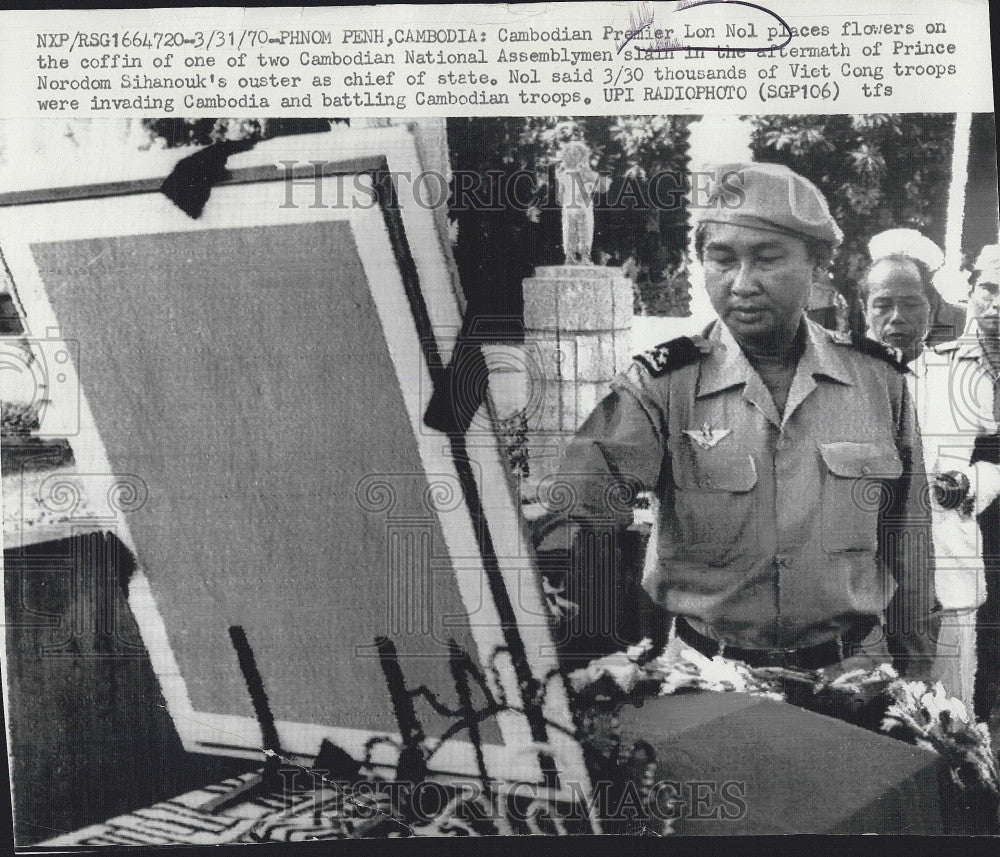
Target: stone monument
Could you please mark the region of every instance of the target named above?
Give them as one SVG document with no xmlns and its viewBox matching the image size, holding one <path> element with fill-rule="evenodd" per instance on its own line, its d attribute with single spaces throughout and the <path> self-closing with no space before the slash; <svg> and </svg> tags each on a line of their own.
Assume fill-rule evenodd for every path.
<svg viewBox="0 0 1000 857">
<path fill-rule="evenodd" d="M 589 148 L 576 140 L 564 146 L 556 173 L 563 219 L 564 265 L 542 266 L 523 282 L 525 342 L 518 348 L 517 369 L 490 378 L 495 396 L 503 388 L 511 405 L 516 397 L 524 410 L 527 424 L 529 476 L 522 492 L 530 497 L 539 481 L 556 469 L 559 457 L 568 440 L 608 390 L 608 383 L 616 372 L 625 368 L 630 358 L 633 305 L 633 285 L 620 268 L 594 265 L 591 257 L 594 222 L 593 196 L 606 189 L 609 180 L 591 169 Z M 498 402 L 498 411 L 511 409 Z"/>
<path fill-rule="evenodd" d="M 566 265 L 590 265 L 594 227 L 593 198 L 595 194 L 608 191 L 609 179 L 600 175 L 590 167 L 590 149 L 581 141 L 571 141 L 563 147 L 556 172 L 557 182 L 557 198 L 562 208 L 562 234 Z"/>
</svg>

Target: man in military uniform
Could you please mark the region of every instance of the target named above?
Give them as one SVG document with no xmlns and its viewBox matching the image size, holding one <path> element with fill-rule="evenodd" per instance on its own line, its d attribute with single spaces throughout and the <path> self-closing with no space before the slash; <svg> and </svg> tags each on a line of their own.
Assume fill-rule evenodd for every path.
<svg viewBox="0 0 1000 857">
<path fill-rule="evenodd" d="M 545 556 L 568 551 L 570 566 L 567 594 L 582 604 L 566 643 L 580 655 L 602 650 L 593 640 L 618 634 L 610 645 L 621 646 L 634 632 L 618 623 L 625 572 L 615 535 L 633 520 L 629 503 L 639 491 L 654 490 L 659 500 L 657 564 L 643 585 L 654 600 L 673 615 L 676 638 L 707 655 L 722 654 L 754 664 L 806 669 L 853 666 L 851 655 L 872 664 L 894 657 L 907 674 L 925 678 L 933 662 L 937 618 L 929 517 L 919 501 L 926 487 L 915 417 L 899 363 L 877 343 L 852 345 L 846 336 L 822 328 L 805 317 L 811 282 L 827 264 L 842 235 L 819 191 L 808 180 L 778 165 L 750 163 L 719 167 L 706 206 L 696 210 L 695 248 L 704 268 L 706 289 L 719 318 L 701 338 L 675 340 L 637 357 L 576 434 L 559 469 L 562 504 L 536 529 L 536 543 Z"/>
</svg>

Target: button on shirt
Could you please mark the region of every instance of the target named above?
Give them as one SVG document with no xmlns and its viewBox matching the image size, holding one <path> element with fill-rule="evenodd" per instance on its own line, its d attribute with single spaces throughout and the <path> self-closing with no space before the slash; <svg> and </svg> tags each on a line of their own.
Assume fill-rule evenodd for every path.
<svg viewBox="0 0 1000 857">
<path fill-rule="evenodd" d="M 710 637 L 738 647 L 788 650 L 818 644 L 850 629 L 861 619 L 880 620 L 898 585 L 897 603 L 906 619 L 898 637 L 902 650 L 929 665 L 934 648 L 922 621 L 934 611 L 933 568 L 929 518 L 919 501 L 927 482 L 909 463 L 923 461 L 913 407 L 902 375 L 885 361 L 864 354 L 806 319 L 806 342 L 781 416 L 768 391 L 723 323 L 715 322 L 702 358 L 656 376 L 639 360 L 612 382 L 612 392 L 586 421 L 567 450 L 559 475 L 575 500 L 548 522 L 542 549 L 567 548 L 573 529 L 607 519 L 627 527 L 631 512 L 608 500 L 616 484 L 634 492 L 654 489 L 659 500 L 657 565 L 644 584 L 654 599 Z"/>
</svg>

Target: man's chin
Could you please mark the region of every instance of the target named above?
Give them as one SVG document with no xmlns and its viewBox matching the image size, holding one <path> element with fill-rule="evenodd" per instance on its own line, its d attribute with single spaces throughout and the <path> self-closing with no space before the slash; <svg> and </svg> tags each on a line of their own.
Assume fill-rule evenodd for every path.
<svg viewBox="0 0 1000 857">
<path fill-rule="evenodd" d="M 908 337 L 885 337 L 882 341 L 884 345 L 900 351 L 908 362 L 920 354 L 923 349 L 923 343 Z"/>
<path fill-rule="evenodd" d="M 766 317 L 762 320 L 751 322 L 740 320 L 727 316 L 724 321 L 735 339 L 742 344 L 769 345 L 774 343 L 777 333 L 770 319 Z"/>
</svg>

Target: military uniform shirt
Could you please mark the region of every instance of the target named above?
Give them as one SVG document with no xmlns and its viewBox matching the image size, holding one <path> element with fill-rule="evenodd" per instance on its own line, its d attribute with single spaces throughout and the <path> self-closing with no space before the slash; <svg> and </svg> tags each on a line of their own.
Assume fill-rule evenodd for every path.
<svg viewBox="0 0 1000 857">
<path fill-rule="evenodd" d="M 673 613 L 683 616 L 701 633 L 731 645 L 762 649 L 791 649 L 818 644 L 848 630 L 864 616 L 879 621 L 897 588 L 895 611 L 900 648 L 926 666 L 934 654 L 926 623 L 934 610 L 933 564 L 925 478 L 921 469 L 922 455 L 913 406 L 900 370 L 849 345 L 845 337 L 806 320 L 806 341 L 782 416 L 777 413 L 771 396 L 724 324 L 716 322 L 694 356 L 675 369 L 662 349 L 636 359 L 590 416 L 567 449 L 558 477 L 573 499 L 546 524 L 541 549 L 567 549 L 573 528 L 603 520 L 627 527 L 632 513 L 621 497 L 652 489 L 659 500 L 657 566 L 645 584 L 652 597 Z"/>
</svg>

